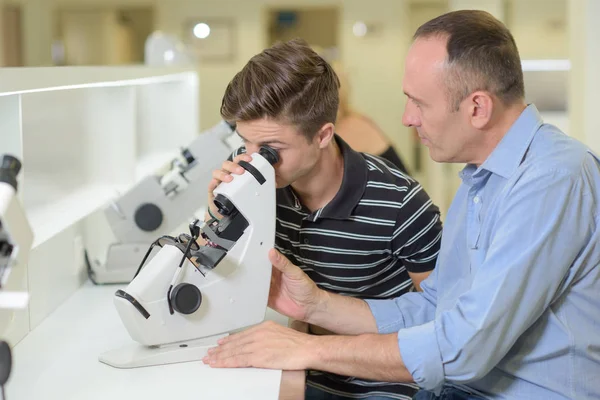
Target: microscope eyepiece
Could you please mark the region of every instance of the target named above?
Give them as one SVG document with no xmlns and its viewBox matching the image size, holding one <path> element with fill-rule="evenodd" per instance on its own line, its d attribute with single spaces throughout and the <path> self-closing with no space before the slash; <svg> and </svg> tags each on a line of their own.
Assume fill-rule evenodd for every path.
<svg viewBox="0 0 600 400">
<path fill-rule="evenodd" d="M 268 146 L 261 146 L 259 150 L 259 154 L 265 158 L 271 165 L 275 165 L 279 160 L 279 156 L 276 150 Z"/>
<path fill-rule="evenodd" d="M 21 163 L 16 157 L 9 155 L 4 155 L 1 162 L 0 167 L 0 182 L 4 182 L 10 184 L 16 191 L 17 187 L 17 176 L 21 169 Z"/>
</svg>

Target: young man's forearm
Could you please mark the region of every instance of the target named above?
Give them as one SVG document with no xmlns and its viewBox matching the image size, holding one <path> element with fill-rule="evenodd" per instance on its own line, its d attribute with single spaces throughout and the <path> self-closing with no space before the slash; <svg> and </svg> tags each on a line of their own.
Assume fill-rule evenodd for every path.
<svg viewBox="0 0 600 400">
<path fill-rule="evenodd" d="M 326 329 L 337 334 L 354 335 L 369 333 L 377 333 L 377 327 L 375 319 L 367 303 L 363 300 L 331 293 L 330 292 L 320 291 L 320 299 L 315 309 L 310 315 L 306 322 Z"/>
<path fill-rule="evenodd" d="M 353 376 L 365 379 L 388 382 L 413 382 L 413 378 L 406 368 L 402 360 L 397 341 L 397 334 L 367 334 L 356 336 L 325 336 L 315 337 L 311 349 L 307 349 L 310 353 L 309 369 L 325 371 L 345 376 Z"/>
</svg>

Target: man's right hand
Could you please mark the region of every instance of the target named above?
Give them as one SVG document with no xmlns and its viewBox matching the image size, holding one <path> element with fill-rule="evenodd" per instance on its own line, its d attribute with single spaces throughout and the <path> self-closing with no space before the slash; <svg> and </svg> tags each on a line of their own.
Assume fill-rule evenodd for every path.
<svg viewBox="0 0 600 400">
<path fill-rule="evenodd" d="M 308 322 L 310 317 L 318 308 L 322 304 L 328 293 L 318 288 L 316 284 L 297 266 L 293 264 L 284 256 L 275 249 L 271 249 L 269 253 L 269 258 L 273 266 L 268 304 L 270 308 L 295 320 Z"/>
<path fill-rule="evenodd" d="M 213 192 L 221 182 L 231 182 L 233 178 L 230 174 L 235 174 L 239 175 L 243 174 L 245 170 L 238 164 L 241 161 L 251 162 L 252 160 L 250 155 L 244 153 L 237 156 L 231 161 L 225 161 L 222 165 L 222 169 L 213 171 L 212 176 L 213 177 L 208 186 L 208 206 L 213 215 L 219 218 L 223 217 L 218 212 L 217 208 L 214 204 L 214 196 Z M 206 219 L 210 218 L 207 214 Z"/>
<path fill-rule="evenodd" d="M 299 267 L 294 265 L 284 256 L 275 249 L 270 249 L 269 258 L 273 266 L 268 304 L 272 309 L 295 320 L 306 322 L 311 325 L 321 327 L 321 333 L 332 333 L 348 335 L 356 335 L 378 332 L 376 321 L 367 303 L 363 300 L 348 296 L 332 293 L 319 288 Z"/>
</svg>

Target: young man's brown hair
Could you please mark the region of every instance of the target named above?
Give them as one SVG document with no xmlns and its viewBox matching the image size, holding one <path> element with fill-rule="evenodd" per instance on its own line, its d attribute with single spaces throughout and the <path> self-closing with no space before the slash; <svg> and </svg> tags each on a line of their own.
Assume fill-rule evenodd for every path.
<svg viewBox="0 0 600 400">
<path fill-rule="evenodd" d="M 253 57 L 228 85 L 222 101 L 221 112 L 223 119 L 230 122 L 251 121 L 263 118 L 269 118 L 281 123 L 293 125 L 310 140 L 325 123 L 335 123 L 339 101 L 338 94 L 340 82 L 331 66 L 302 40 L 296 39 L 283 43 L 278 43 Z"/>
</svg>

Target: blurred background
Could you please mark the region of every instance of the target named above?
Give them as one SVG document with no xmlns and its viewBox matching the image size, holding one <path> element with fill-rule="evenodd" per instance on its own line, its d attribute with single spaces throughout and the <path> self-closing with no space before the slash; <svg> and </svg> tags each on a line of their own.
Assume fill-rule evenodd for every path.
<svg viewBox="0 0 600 400">
<path fill-rule="evenodd" d="M 0 0 L 1 20 L 0 65 L 11 67 L 81 65 L 118 65 L 143 64 L 145 44 L 149 35 L 158 31 L 171 35 L 181 42 L 200 78 L 200 128 L 205 129 L 218 122 L 221 97 L 228 82 L 250 57 L 277 41 L 302 37 L 330 61 L 342 66 L 349 88 L 350 102 L 353 108 L 371 118 L 389 139 L 412 174 L 419 180 L 444 211 L 459 182 L 456 175 L 461 166 L 436 165 L 430 161 L 426 150 L 410 130 L 402 126 L 401 119 L 405 100 L 402 90 L 403 61 L 413 33 L 420 24 L 449 10 L 476 8 L 491 12 L 511 29 L 519 46 L 525 72 L 528 101 L 536 103 L 546 119 L 599 150 L 597 123 L 592 117 L 600 86 L 600 63 L 599 46 L 600 30 L 594 22 L 600 18 L 600 0 L 255 0 Z M 165 62 L 174 61 L 173 53 L 165 53 Z"/>
</svg>

